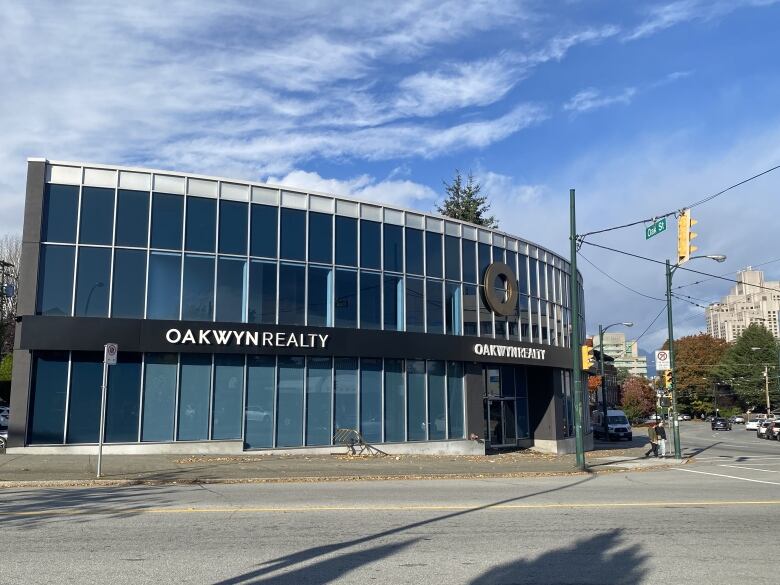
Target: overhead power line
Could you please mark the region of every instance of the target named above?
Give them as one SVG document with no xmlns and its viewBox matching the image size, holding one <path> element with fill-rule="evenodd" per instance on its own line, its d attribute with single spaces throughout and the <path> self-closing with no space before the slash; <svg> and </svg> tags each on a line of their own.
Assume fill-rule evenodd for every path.
<svg viewBox="0 0 780 585">
<path fill-rule="evenodd" d="M 680 285 L 673 287 L 673 290 L 679 289 L 703 283 L 715 279 L 713 278 L 706 278 L 700 280 L 685 284 Z M 780 262 L 780 257 L 775 259 L 752 265 L 752 268 L 756 268 L 770 264 Z M 737 274 L 742 271 L 738 270 L 721 274 L 720 276 L 726 276 L 730 274 Z"/>
<path fill-rule="evenodd" d="M 600 268 L 581 253 L 579 255 L 594 268 L 602 274 L 614 282 L 626 289 L 640 296 L 653 300 L 665 302 L 665 299 L 651 296 L 641 292 L 629 286 L 613 277 Z"/>
</svg>

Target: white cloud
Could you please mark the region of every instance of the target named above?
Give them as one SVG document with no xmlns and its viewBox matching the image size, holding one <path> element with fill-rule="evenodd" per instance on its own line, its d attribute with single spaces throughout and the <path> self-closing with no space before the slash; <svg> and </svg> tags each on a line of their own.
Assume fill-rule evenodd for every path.
<svg viewBox="0 0 780 585">
<path fill-rule="evenodd" d="M 563 107 L 564 110 L 579 113 L 585 112 L 617 104 L 621 104 L 625 105 L 629 104 L 636 94 L 638 89 L 632 87 L 628 87 L 616 94 L 610 95 L 603 95 L 598 89 L 590 88 L 581 91 L 574 95 Z"/>
</svg>

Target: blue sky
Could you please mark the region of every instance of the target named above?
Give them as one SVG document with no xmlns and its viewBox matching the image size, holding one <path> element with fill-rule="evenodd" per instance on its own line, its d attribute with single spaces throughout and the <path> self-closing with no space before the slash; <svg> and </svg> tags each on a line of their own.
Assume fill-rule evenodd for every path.
<svg viewBox="0 0 780 585">
<path fill-rule="evenodd" d="M 778 73 L 780 2 L 766 0 L 619 2 L 569 0 L 560 2 L 445 1 L 375 2 L 187 2 L 109 4 L 105 2 L 6 2 L 0 8 L 0 124 L 0 231 L 20 231 L 27 156 L 156 167 L 279 183 L 431 210 L 455 168 L 472 170 L 490 197 L 503 229 L 567 254 L 568 188 L 577 188 L 579 232 L 644 218 L 682 206 L 780 162 L 780 77 Z M 697 263 L 696 268 L 724 273 L 775 258 L 780 197 L 780 171 L 697 208 L 700 252 L 728 254 L 727 264 Z M 620 288 L 583 261 L 589 333 L 601 322 L 632 319 L 641 333 L 663 305 Z M 582 254 L 609 274 L 652 297 L 663 294 L 663 273 L 658 267 L 587 247 Z M 597 242 L 661 259 L 674 255 L 674 230 L 645 243 L 642 226 L 593 238 Z M 678 335 L 703 329 L 702 309 L 682 302 L 676 309 Z M 727 293 L 727 282 L 709 281 L 685 290 L 704 304 Z M 666 338 L 660 318 L 639 345 L 652 350 Z M 766 264 L 767 277 L 778 278 L 780 263 Z M 696 280 L 678 272 L 679 284 Z"/>
</svg>

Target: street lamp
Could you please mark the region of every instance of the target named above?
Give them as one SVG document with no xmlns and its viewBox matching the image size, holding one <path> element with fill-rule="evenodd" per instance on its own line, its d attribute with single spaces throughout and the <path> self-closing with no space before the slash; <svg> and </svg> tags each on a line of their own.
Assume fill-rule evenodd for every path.
<svg viewBox="0 0 780 585">
<path fill-rule="evenodd" d="M 674 272 L 680 267 L 680 261 L 672 266 L 668 258 L 666 261 L 666 285 L 668 328 L 668 336 L 670 364 L 672 387 L 672 405 L 673 427 L 673 435 L 675 455 L 676 460 L 681 460 L 681 451 L 679 429 L 679 424 L 677 412 L 677 396 L 674 363 L 674 346 L 671 285 Z M 715 255 L 701 255 L 688 258 L 690 260 L 706 258 L 721 263 L 726 260 L 726 256 L 721 254 Z"/>
<path fill-rule="evenodd" d="M 632 327 L 634 322 L 618 322 L 605 326 L 599 325 L 599 350 L 600 372 L 600 379 L 602 403 L 602 410 L 603 418 L 602 423 L 604 436 L 606 440 L 609 440 L 609 430 L 607 418 L 606 389 L 604 367 L 604 343 L 603 338 L 604 334 L 611 326 L 622 325 L 626 327 Z"/>
</svg>

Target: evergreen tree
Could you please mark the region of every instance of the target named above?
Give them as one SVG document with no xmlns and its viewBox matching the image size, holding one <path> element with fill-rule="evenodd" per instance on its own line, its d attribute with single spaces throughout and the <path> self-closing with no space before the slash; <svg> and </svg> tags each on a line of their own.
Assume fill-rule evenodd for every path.
<svg viewBox="0 0 780 585">
<path fill-rule="evenodd" d="M 474 178 L 470 171 L 464 184 L 460 171 L 456 169 L 455 176 L 450 184 L 444 181 L 446 195 L 444 201 L 436 206 L 438 213 L 456 219 L 491 228 L 498 228 L 499 224 L 495 217 L 487 214 L 491 208 L 486 195 L 481 195 L 481 185 Z"/>
<path fill-rule="evenodd" d="M 778 346 L 773 336 L 764 326 L 754 323 L 747 327 L 733 345 L 729 347 L 715 373 L 721 381 L 730 384 L 733 392 L 744 407 L 760 407 L 765 405 L 765 366 L 769 366 L 768 372 L 770 380 L 770 395 L 773 405 L 778 404 Z"/>
</svg>

